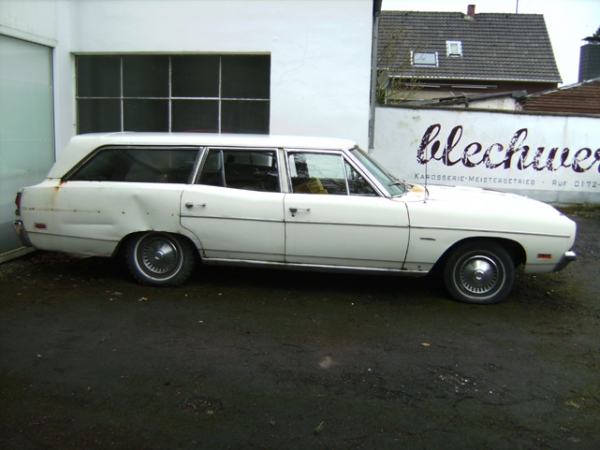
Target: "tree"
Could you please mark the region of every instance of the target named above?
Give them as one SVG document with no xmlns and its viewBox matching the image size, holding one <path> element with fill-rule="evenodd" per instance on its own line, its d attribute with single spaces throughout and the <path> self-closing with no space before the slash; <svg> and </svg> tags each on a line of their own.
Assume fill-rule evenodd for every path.
<svg viewBox="0 0 600 450">
<path fill-rule="evenodd" d="M 600 26 L 595 33 L 591 36 L 582 39 L 591 43 L 600 43 Z"/>
<path fill-rule="evenodd" d="M 397 45 L 397 42 L 410 42 L 410 31 L 398 28 L 390 36 L 386 36 L 382 46 L 380 46 L 378 54 L 377 89 L 377 104 L 390 104 L 399 103 L 403 101 L 410 100 L 414 93 L 422 89 L 418 76 L 418 71 L 412 64 L 410 51 L 403 45 Z"/>
</svg>

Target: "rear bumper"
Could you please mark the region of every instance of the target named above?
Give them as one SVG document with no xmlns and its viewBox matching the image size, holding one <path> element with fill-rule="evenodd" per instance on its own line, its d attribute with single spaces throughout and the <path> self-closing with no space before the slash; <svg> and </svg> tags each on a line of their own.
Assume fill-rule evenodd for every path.
<svg viewBox="0 0 600 450">
<path fill-rule="evenodd" d="M 573 251 L 566 251 L 561 260 L 556 266 L 554 269 L 555 272 L 563 269 L 571 262 L 576 260 L 576 253 Z"/>
<path fill-rule="evenodd" d="M 24 226 L 22 221 L 21 220 L 17 220 L 13 222 L 13 224 L 14 228 L 22 244 L 27 247 L 32 247 L 32 245 Z"/>
</svg>

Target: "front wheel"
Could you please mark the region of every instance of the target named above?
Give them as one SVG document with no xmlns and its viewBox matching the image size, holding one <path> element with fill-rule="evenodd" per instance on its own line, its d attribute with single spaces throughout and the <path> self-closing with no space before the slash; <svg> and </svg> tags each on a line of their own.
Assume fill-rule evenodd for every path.
<svg viewBox="0 0 600 450">
<path fill-rule="evenodd" d="M 515 279 L 515 268 L 513 260 L 505 248 L 494 242 L 475 241 L 464 244 L 455 249 L 450 255 L 444 267 L 444 281 L 449 292 L 457 301 L 474 304 L 494 304 L 502 300 L 512 289 Z"/>
<path fill-rule="evenodd" d="M 188 240 L 180 236 L 159 232 L 150 232 L 133 237 L 128 243 L 126 259 L 132 275 L 142 284 L 156 286 L 178 286 L 188 279 L 194 269 L 196 261 L 195 250 Z"/>
</svg>

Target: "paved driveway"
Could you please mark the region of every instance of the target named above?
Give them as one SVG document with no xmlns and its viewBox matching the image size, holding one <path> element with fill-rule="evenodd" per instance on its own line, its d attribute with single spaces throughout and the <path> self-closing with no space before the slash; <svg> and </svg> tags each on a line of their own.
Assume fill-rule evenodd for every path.
<svg viewBox="0 0 600 450">
<path fill-rule="evenodd" d="M 7 449 L 115 448 L 120 449 L 262 449 L 357 448 L 448 449 L 483 448 L 506 449 L 600 449 L 600 305 L 600 215 L 598 211 L 573 213 L 580 227 L 577 249 L 581 259 L 559 274 L 519 276 L 511 297 L 496 306 L 471 306 L 450 301 L 436 277 L 421 279 L 202 267 L 194 280 L 177 289 L 149 288 L 134 284 L 122 263 L 100 258 L 77 259 L 44 252 L 0 266 L 0 448 Z"/>
</svg>

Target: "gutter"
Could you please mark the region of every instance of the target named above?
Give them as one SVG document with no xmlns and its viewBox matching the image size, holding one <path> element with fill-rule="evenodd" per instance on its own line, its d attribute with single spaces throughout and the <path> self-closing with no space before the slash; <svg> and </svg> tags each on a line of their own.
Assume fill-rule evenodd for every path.
<svg viewBox="0 0 600 450">
<path fill-rule="evenodd" d="M 374 148 L 375 116 L 377 103 L 377 94 L 376 90 L 377 86 L 377 73 L 378 51 L 378 40 L 379 22 L 381 11 L 382 0 L 374 0 L 373 7 L 373 20 L 372 43 L 372 56 L 371 79 L 370 113 L 369 114 L 369 137 L 368 152 L 371 153 Z"/>
</svg>

